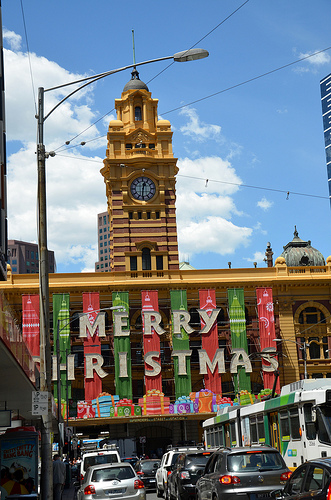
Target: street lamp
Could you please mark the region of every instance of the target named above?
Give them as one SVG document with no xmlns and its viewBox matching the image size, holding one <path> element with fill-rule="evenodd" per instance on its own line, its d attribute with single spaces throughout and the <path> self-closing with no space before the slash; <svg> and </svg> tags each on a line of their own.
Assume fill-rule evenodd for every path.
<svg viewBox="0 0 331 500">
<path fill-rule="evenodd" d="M 307 352 L 306 348 L 310 346 L 310 342 L 303 341 L 305 342 L 301 343 L 290 339 L 273 339 L 273 341 L 278 342 L 288 342 L 295 343 L 303 353 L 304 367 L 304 379 L 308 379 L 307 368 Z"/>
<path fill-rule="evenodd" d="M 173 55 L 132 64 L 127 66 L 95 75 L 47 89 L 40 87 L 38 91 L 37 138 L 38 199 L 38 241 L 39 263 L 39 285 L 40 307 L 40 387 L 41 391 L 51 392 L 51 356 L 49 310 L 49 280 L 47 236 L 46 189 L 45 160 L 50 156 L 54 156 L 54 152 L 46 153 L 44 142 L 44 122 L 61 104 L 78 91 L 95 82 L 112 74 L 131 68 L 160 61 L 172 59 L 176 62 L 184 62 L 208 57 L 209 53 L 203 49 L 190 49 Z M 51 437 L 52 414 L 49 401 L 48 415 L 42 417 L 41 464 L 41 500 L 52 500 L 53 483 L 52 476 Z M 54 106 L 45 117 L 44 112 L 44 93 L 80 83 L 84 83 L 71 92 Z"/>
</svg>

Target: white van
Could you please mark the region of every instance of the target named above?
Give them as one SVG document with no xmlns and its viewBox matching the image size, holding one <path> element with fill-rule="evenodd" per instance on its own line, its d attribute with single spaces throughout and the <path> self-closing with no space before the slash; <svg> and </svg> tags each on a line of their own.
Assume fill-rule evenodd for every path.
<svg viewBox="0 0 331 500">
<path fill-rule="evenodd" d="M 120 456 L 118 451 L 112 446 L 110 450 L 109 447 L 103 447 L 105 448 L 94 450 L 96 451 L 90 451 L 83 454 L 80 465 L 80 482 L 82 482 L 85 475 L 86 471 L 90 466 L 109 463 L 117 463 L 121 462 Z"/>
</svg>

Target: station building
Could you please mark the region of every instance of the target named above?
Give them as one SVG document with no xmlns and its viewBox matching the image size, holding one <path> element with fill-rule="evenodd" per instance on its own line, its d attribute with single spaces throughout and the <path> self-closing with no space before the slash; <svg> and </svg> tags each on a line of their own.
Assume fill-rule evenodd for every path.
<svg viewBox="0 0 331 500">
<path fill-rule="evenodd" d="M 307 241 L 301 239 L 295 227 L 293 239 L 285 245 L 283 253 L 274 260 L 270 243 L 266 250 L 266 268 L 197 270 L 179 263 L 175 206 L 177 162 L 172 150 L 172 133 L 170 121 L 158 119 L 157 102 L 134 70 L 119 99 L 114 100 L 118 119 L 109 122 L 106 155 L 101 173 L 105 182 L 109 231 L 107 246 L 107 268 L 92 273 L 50 274 L 49 279 L 52 324 L 50 334 L 52 344 L 65 337 L 65 347 L 61 346 L 61 395 L 68 403 L 70 422 L 75 434 L 87 438 L 104 437 L 136 440 L 139 453 L 139 436 L 146 437 L 145 451 L 164 450 L 168 444 L 191 440 L 198 442 L 202 439 L 202 423 L 211 413 L 165 413 L 120 417 L 113 416 L 77 418 L 77 404 L 102 394 L 117 395 L 136 404 L 149 391 L 161 393 L 173 403 L 182 396 L 209 390 L 216 394 L 234 399 L 243 388 L 255 396 L 265 387 L 284 385 L 307 376 L 311 378 L 331 378 L 331 256 L 326 259 Z M 0 283 L 1 294 L 13 312 L 27 345 L 33 336 L 38 339 L 38 330 L 31 334 L 31 324 L 38 325 L 37 299 L 39 283 L 37 274 L 13 274 L 9 267 L 7 281 Z M 84 315 L 96 322 L 96 311 L 102 312 L 102 322 L 89 338 L 81 319 Z M 260 305 L 267 295 L 266 313 L 261 312 Z M 38 344 L 31 354 L 38 361 Z M 208 324 L 208 317 L 214 317 L 213 324 Z M 58 385 L 54 373 L 54 389 Z"/>
</svg>

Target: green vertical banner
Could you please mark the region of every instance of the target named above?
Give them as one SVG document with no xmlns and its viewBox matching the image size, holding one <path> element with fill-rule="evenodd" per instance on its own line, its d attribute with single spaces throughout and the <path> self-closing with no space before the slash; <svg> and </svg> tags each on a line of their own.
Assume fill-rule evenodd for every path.
<svg viewBox="0 0 331 500">
<path fill-rule="evenodd" d="M 70 341 L 70 317 L 69 308 L 70 298 L 69 294 L 53 294 L 53 328 L 54 350 L 53 355 L 57 357 L 57 344 L 59 340 L 60 359 L 59 361 L 61 365 L 66 365 L 67 354 L 70 354 L 71 350 Z M 67 389 L 68 391 L 68 398 L 71 398 L 71 382 L 67 380 L 67 374 L 65 370 L 61 370 L 61 400 L 67 400 Z M 54 397 L 57 398 L 57 384 L 54 384 Z"/>
<path fill-rule="evenodd" d="M 228 289 L 229 316 L 230 322 L 231 336 L 232 348 L 242 348 L 248 355 L 248 349 L 246 329 L 245 309 L 244 300 L 244 289 Z M 234 374 L 234 386 L 235 392 L 240 392 L 242 389 L 251 392 L 251 387 L 250 374 L 246 372 L 244 366 L 239 366 L 238 369 L 237 374 Z"/>
<path fill-rule="evenodd" d="M 115 380 L 116 394 L 119 395 L 120 399 L 127 398 L 132 400 L 132 374 L 131 351 L 130 336 L 114 336 L 114 353 L 115 375 Z M 112 306 L 120 306 L 129 313 L 129 292 L 112 292 Z M 123 328 L 123 331 L 130 331 L 130 322 L 128 317 L 127 328 Z M 114 315 L 115 311 L 113 311 L 113 325 L 114 323 Z M 124 366 L 120 366 L 120 363 L 124 364 Z"/>
<path fill-rule="evenodd" d="M 189 343 L 189 335 L 182 326 L 180 329 L 180 333 L 174 333 L 174 318 L 173 311 L 180 311 L 187 312 L 187 297 L 186 290 L 171 290 L 170 294 L 172 317 L 172 343 L 173 351 L 189 351 L 190 348 Z M 180 374 L 178 356 L 174 356 L 174 367 L 175 389 L 175 393 L 176 399 L 182 396 L 188 396 L 192 390 L 190 356 L 187 356 L 185 363 L 186 367 L 185 374 Z"/>
</svg>

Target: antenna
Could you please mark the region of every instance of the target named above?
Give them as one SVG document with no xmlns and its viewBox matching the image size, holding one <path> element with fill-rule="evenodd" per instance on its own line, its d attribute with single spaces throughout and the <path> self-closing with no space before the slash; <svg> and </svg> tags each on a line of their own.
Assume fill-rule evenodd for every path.
<svg viewBox="0 0 331 500">
<path fill-rule="evenodd" d="M 133 53 L 133 62 L 134 66 L 136 65 L 135 50 L 135 44 L 134 35 L 134 31 L 132 28 L 132 37 Z"/>
</svg>

